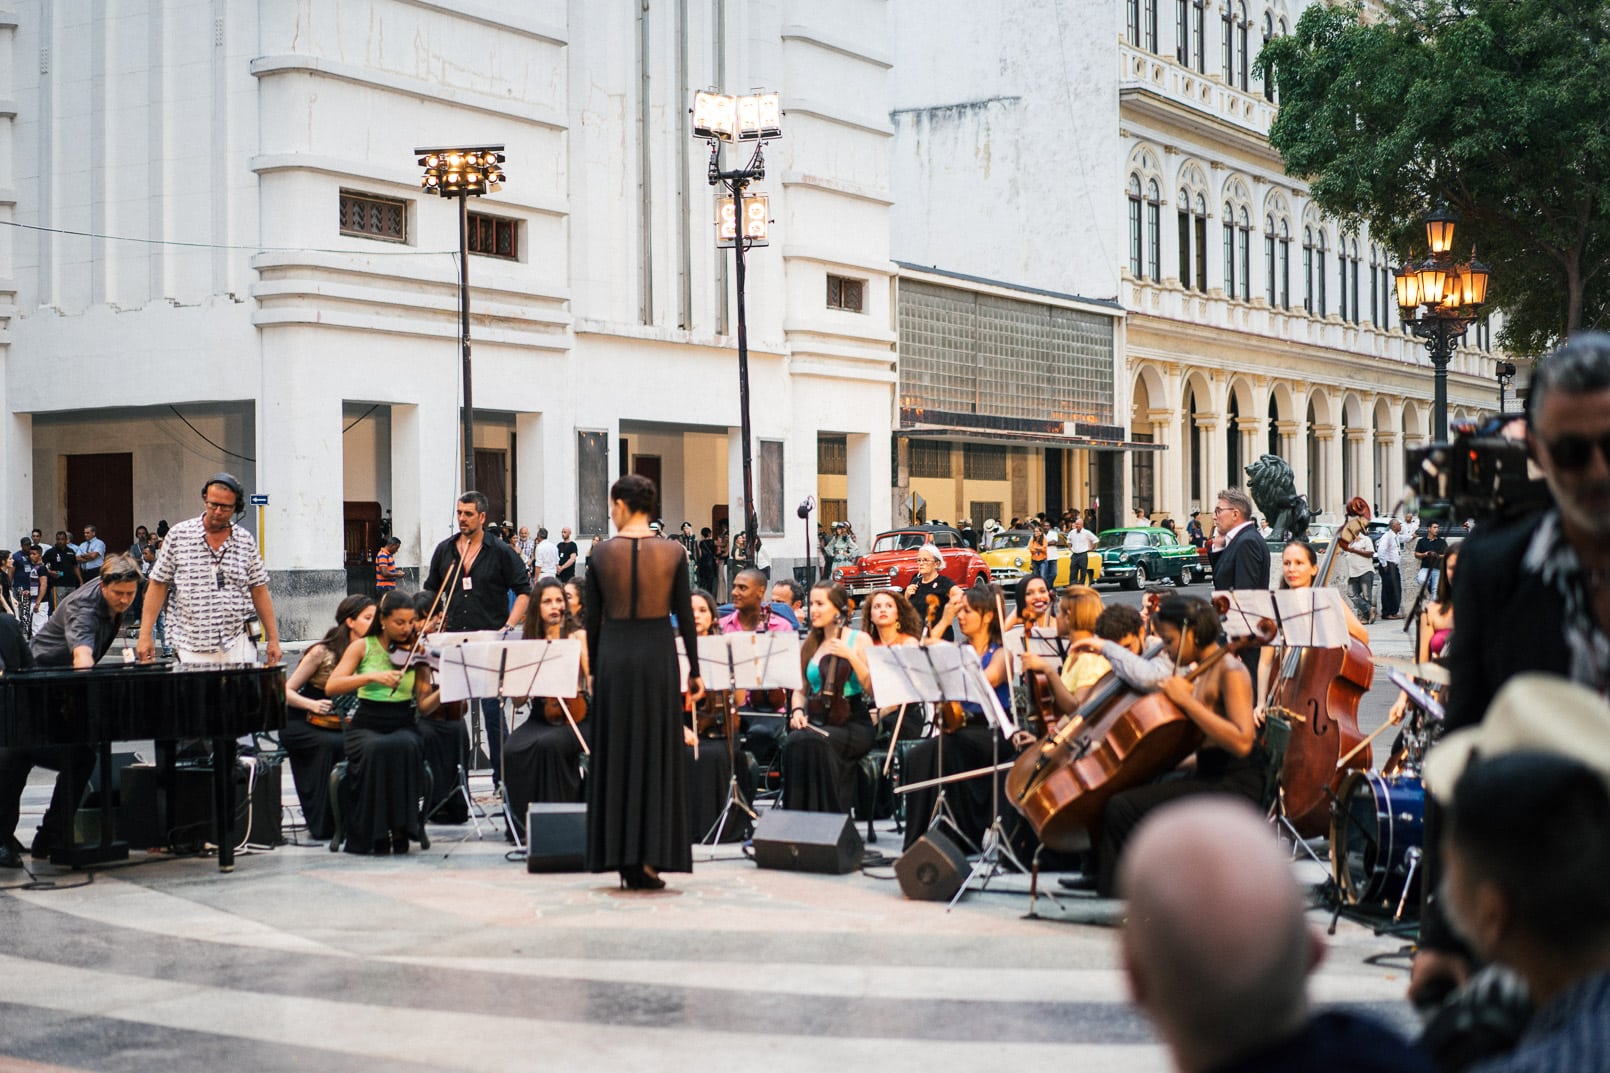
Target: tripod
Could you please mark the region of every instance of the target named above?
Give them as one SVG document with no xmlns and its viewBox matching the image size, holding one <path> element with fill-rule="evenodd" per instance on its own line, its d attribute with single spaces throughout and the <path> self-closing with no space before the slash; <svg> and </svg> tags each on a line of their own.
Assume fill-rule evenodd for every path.
<svg viewBox="0 0 1610 1073">
<path fill-rule="evenodd" d="M 717 820 L 701 841 L 701 845 L 717 846 L 721 844 L 721 838 L 734 807 L 743 811 L 753 823 L 759 816 L 743 798 L 739 790 L 736 774 L 736 746 L 733 720 L 727 718 L 725 729 L 726 746 L 729 763 L 729 774 L 727 800 Z M 730 694 L 726 703 L 731 705 L 732 701 Z"/>
<path fill-rule="evenodd" d="M 981 879 L 980 890 L 986 889 L 991 879 L 1007 871 L 1006 864 L 1021 875 L 1029 872 L 1011 848 L 1005 832 L 1000 809 L 1000 763 L 999 748 L 1003 728 L 992 724 L 992 762 L 990 768 L 992 822 L 982 835 L 980 855 L 947 907 L 947 913 L 953 908 L 975 878 Z"/>
</svg>

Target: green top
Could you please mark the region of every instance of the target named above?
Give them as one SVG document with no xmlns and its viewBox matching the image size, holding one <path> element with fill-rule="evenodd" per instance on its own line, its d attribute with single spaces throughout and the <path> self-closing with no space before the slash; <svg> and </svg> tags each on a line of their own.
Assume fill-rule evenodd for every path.
<svg viewBox="0 0 1610 1073">
<path fill-rule="evenodd" d="M 415 672 L 411 667 L 403 676 L 395 690 L 380 683 L 365 683 L 358 688 L 357 693 L 360 699 L 382 702 L 412 701 L 415 681 Z M 371 636 L 365 639 L 365 650 L 356 672 L 360 675 L 382 673 L 388 673 L 396 669 L 392 663 L 390 654 L 379 638 Z"/>
</svg>

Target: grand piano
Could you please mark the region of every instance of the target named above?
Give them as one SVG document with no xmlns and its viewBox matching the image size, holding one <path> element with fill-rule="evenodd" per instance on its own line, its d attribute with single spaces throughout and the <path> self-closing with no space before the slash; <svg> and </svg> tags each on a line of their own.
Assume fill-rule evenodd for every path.
<svg viewBox="0 0 1610 1073">
<path fill-rule="evenodd" d="M 233 871 L 233 838 L 235 739 L 245 734 L 282 729 L 285 719 L 285 674 L 282 666 L 174 664 L 154 663 L 79 670 L 41 669 L 0 675 L 0 747 L 99 746 L 103 773 L 110 770 L 111 742 L 151 740 L 158 742 L 158 784 L 166 791 L 169 815 L 175 785 L 173 741 L 203 739 L 211 742 L 219 870 Z M 101 844 L 67 846 L 52 857 L 54 863 L 77 866 L 127 858 L 127 844 L 112 839 L 110 793 L 102 793 Z"/>
</svg>

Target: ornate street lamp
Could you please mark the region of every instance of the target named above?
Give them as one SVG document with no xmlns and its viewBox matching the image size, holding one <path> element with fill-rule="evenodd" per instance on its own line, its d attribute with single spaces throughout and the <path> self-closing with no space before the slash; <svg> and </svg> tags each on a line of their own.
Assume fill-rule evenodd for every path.
<svg viewBox="0 0 1610 1073">
<path fill-rule="evenodd" d="M 503 144 L 415 149 L 418 165 L 425 170 L 420 183 L 423 190 L 447 198 L 457 198 L 459 205 L 459 294 L 463 392 L 462 428 L 464 477 L 463 490 L 475 489 L 474 445 L 468 276 L 468 198 L 495 191 L 505 180 Z"/>
<path fill-rule="evenodd" d="M 1506 397 L 1507 387 L 1515 380 L 1517 373 L 1516 365 L 1512 361 L 1502 360 L 1496 364 L 1496 376 L 1499 385 L 1500 399 L 1499 414 L 1503 415 L 1506 409 Z"/>
<path fill-rule="evenodd" d="M 1426 259 L 1415 261 L 1411 252 L 1408 262 L 1395 272 L 1397 297 L 1403 324 L 1424 342 L 1434 366 L 1433 441 L 1447 442 L 1447 367 L 1456 344 L 1463 339 L 1470 324 L 1479 319 L 1486 296 L 1490 272 L 1488 266 L 1476 260 L 1474 248 L 1469 261 L 1456 265 L 1451 254 L 1457 217 L 1444 206 L 1425 217 L 1427 243 L 1431 253 Z"/>
<path fill-rule="evenodd" d="M 746 192 L 750 183 L 765 176 L 764 144 L 781 136 L 779 95 L 767 92 L 735 97 L 709 90 L 694 93 L 692 136 L 707 141 L 711 152 L 707 173 L 708 183 L 727 192 L 717 200 L 717 247 L 735 249 L 739 388 L 744 530 L 749 554 L 753 555 L 759 519 L 754 508 L 745 293 L 745 254 L 749 248 L 769 244 L 769 203 L 765 194 Z M 755 142 L 748 164 L 735 170 L 721 170 L 722 143 Z"/>
</svg>

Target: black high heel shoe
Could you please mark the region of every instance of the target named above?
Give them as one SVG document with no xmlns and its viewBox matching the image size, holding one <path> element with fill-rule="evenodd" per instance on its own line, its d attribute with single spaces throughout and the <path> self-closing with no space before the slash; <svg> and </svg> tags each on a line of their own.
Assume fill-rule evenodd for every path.
<svg viewBox="0 0 1610 1073">
<path fill-rule="evenodd" d="M 650 875 L 642 865 L 634 865 L 620 869 L 620 877 L 622 889 L 638 891 L 664 889 L 665 882 L 656 875 Z"/>
</svg>

